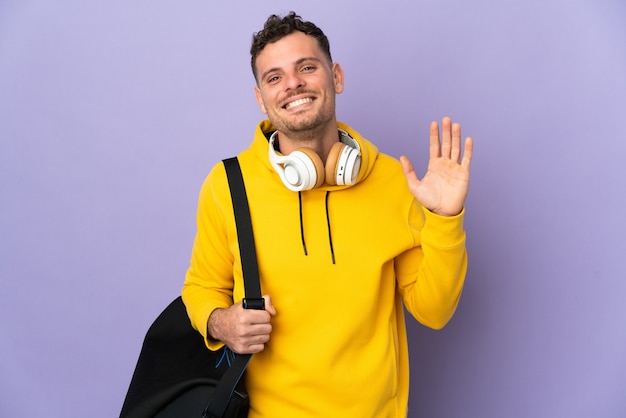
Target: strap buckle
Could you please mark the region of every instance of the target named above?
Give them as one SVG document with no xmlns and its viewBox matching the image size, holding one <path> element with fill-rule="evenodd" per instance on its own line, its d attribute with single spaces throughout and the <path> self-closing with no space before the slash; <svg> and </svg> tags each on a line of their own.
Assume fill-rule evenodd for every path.
<svg viewBox="0 0 626 418">
<path fill-rule="evenodd" d="M 262 298 L 244 298 L 242 301 L 243 307 L 244 309 L 265 310 L 265 300 Z"/>
</svg>

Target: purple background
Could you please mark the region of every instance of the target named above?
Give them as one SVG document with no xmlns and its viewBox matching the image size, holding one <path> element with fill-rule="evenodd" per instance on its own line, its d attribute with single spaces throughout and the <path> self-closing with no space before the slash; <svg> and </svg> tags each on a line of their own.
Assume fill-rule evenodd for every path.
<svg viewBox="0 0 626 418">
<path fill-rule="evenodd" d="M 85 1 L 1 0 L 0 13 L 0 417 L 117 417 L 146 331 L 155 316 L 180 292 L 194 236 L 196 200 L 201 182 L 213 164 L 247 146 L 261 114 L 254 99 L 248 52 L 250 39 L 269 14 L 294 9 L 328 33 L 334 57 L 346 70 L 346 90 L 338 99 L 338 115 L 391 155 L 409 154 L 423 173 L 427 160 L 428 122 L 448 114 L 462 123 L 465 134 L 475 137 L 476 149 L 466 222 L 470 263 L 465 292 L 455 317 L 445 329 L 436 333 L 412 321 L 409 326 L 412 361 L 411 418 L 626 417 L 626 313 L 624 157 L 626 153 L 626 7 L 622 0 L 430 1 L 320 1 L 304 3 L 283 1 L 227 2 L 195 1 Z"/>
</svg>

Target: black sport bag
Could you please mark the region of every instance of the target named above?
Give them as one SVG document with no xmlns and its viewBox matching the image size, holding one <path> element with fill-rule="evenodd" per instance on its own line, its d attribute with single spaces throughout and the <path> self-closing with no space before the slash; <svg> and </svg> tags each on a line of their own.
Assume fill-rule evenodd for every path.
<svg viewBox="0 0 626 418">
<path fill-rule="evenodd" d="M 147 332 L 143 345 L 120 416 L 122 418 L 166 418 L 201 417 L 219 382 L 235 360 L 251 356 L 237 356 L 225 347 L 218 351 L 211 351 L 206 348 L 202 336 L 192 327 L 181 298 L 177 297 L 157 318 Z M 218 417 L 247 417 L 248 399 L 242 380 L 238 381 L 222 415 L 214 415 Z"/>
<path fill-rule="evenodd" d="M 188 417 L 217 418 L 247 418 L 249 400 L 242 379 L 251 354 L 237 355 L 225 347 L 218 351 L 208 350 L 201 335 L 192 326 L 180 295 L 159 315 L 147 332 L 133 376 L 119 418 L 184 418 Z M 248 309 L 264 309 L 264 301 L 261 296 L 258 268 L 252 228 L 244 183 L 237 157 L 224 160 L 232 198 L 243 270 L 245 293 L 244 306 Z"/>
</svg>

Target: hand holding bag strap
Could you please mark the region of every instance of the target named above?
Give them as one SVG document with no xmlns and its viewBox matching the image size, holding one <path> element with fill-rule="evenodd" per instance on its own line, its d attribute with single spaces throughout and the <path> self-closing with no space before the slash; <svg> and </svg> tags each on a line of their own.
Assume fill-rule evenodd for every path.
<svg viewBox="0 0 626 418">
<path fill-rule="evenodd" d="M 263 310 L 265 305 L 261 294 L 259 272 L 252 226 L 247 197 L 241 169 L 237 157 L 223 160 L 229 184 L 234 212 L 240 252 L 244 282 L 245 298 L 243 302 L 244 308 Z M 229 401 L 251 358 L 251 354 L 238 354 L 229 368 L 225 373 L 213 392 L 212 398 L 207 405 L 203 413 L 202 418 L 215 417 L 222 417 L 228 405 Z"/>
</svg>

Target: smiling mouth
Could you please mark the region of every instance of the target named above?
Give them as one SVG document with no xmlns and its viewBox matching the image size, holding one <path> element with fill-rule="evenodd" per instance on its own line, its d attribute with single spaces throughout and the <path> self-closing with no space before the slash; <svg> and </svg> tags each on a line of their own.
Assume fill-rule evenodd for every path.
<svg viewBox="0 0 626 418">
<path fill-rule="evenodd" d="M 309 98 L 304 98 L 296 100 L 287 104 L 283 107 L 287 110 L 291 109 L 295 107 L 300 106 L 304 104 L 312 102 L 313 100 L 312 98 L 308 97 Z"/>
</svg>

